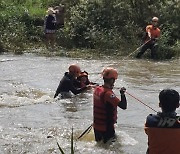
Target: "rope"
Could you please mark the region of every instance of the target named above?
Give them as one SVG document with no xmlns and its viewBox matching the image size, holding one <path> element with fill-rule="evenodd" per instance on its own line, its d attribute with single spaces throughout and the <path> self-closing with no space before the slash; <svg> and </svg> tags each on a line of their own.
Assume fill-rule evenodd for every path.
<svg viewBox="0 0 180 154">
<path fill-rule="evenodd" d="M 157 113 L 158 112 L 151 107 L 140 100 L 126 91 L 127 94 L 132 97 L 138 101 L 152 110 Z"/>
<path fill-rule="evenodd" d="M 80 135 L 77 139 L 83 138 L 82 137 L 87 133 L 89 133 L 93 126 L 93 124 L 92 124 Z"/>
</svg>

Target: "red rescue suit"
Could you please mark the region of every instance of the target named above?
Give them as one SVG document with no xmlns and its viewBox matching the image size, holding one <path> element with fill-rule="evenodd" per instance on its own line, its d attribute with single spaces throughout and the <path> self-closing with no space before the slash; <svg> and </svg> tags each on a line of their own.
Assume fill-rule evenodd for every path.
<svg viewBox="0 0 180 154">
<path fill-rule="evenodd" d="M 113 127 L 117 120 L 117 107 L 120 101 L 115 95 L 111 89 L 104 88 L 103 86 L 98 86 L 94 91 L 94 98 L 93 96 L 94 102 L 94 106 L 93 110 L 94 114 L 94 122 L 93 126 L 96 130 L 104 132 L 107 130 L 107 125 L 112 125 Z"/>
</svg>

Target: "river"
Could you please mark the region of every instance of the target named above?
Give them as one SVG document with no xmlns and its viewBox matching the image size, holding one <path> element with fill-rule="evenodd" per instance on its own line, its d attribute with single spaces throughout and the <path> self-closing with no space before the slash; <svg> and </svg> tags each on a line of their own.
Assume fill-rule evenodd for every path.
<svg viewBox="0 0 180 154">
<path fill-rule="evenodd" d="M 60 152 L 56 143 L 58 142 L 66 154 L 70 154 L 70 139 L 73 126 L 74 138 L 77 138 L 92 122 L 92 97 L 93 89 L 68 99 L 59 100 L 53 98 L 55 92 L 61 78 L 68 68 L 71 63 L 78 63 L 82 70 L 88 71 L 90 80 L 102 84 L 102 79 L 100 73 L 105 66 L 112 66 L 118 70 L 119 76 L 115 84 L 116 89 L 114 89 L 115 93 L 119 95 L 118 87 L 126 87 L 128 93 L 139 99 L 157 111 L 161 111 L 158 105 L 158 95 L 160 91 L 165 88 L 172 88 L 180 92 L 180 59 L 165 61 L 153 61 L 140 59 L 112 60 L 103 59 L 101 60 L 85 60 L 76 58 L 58 57 L 45 57 L 32 54 L 17 55 L 5 54 L 0 55 L 0 154 L 55 154 Z M 116 127 L 116 132 L 118 137 L 118 141 L 107 147 L 97 145 L 92 138 L 92 134 L 81 140 L 74 141 L 75 145 L 75 153 L 84 154 L 145 154 L 147 147 L 147 137 L 144 131 L 144 123 L 147 115 L 155 112 L 132 97 L 126 94 L 129 109 L 125 110 L 118 109 L 118 119 Z M 176 111 L 180 115 L 180 108 Z"/>
</svg>

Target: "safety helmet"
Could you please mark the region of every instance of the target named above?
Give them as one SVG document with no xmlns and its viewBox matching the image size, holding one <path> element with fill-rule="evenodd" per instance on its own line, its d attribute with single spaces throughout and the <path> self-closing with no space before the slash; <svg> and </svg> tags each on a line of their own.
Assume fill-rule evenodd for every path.
<svg viewBox="0 0 180 154">
<path fill-rule="evenodd" d="M 154 17 L 153 16 L 152 21 L 154 21 L 158 22 L 159 18 L 158 20 L 158 17 Z"/>
<path fill-rule="evenodd" d="M 105 68 L 102 73 L 103 78 L 110 79 L 112 78 L 117 79 L 118 75 L 117 70 L 113 68 L 109 67 L 107 68 Z"/>
<path fill-rule="evenodd" d="M 69 72 L 74 73 L 75 73 L 79 74 L 81 71 L 79 66 L 75 64 L 73 64 L 69 66 Z"/>
</svg>

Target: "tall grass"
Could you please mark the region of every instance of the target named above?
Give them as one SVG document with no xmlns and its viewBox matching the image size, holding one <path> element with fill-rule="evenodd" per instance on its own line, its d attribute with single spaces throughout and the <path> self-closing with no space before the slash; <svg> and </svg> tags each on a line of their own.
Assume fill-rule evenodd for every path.
<svg viewBox="0 0 180 154">
<path fill-rule="evenodd" d="M 74 146 L 74 140 L 73 133 L 73 129 L 72 127 L 71 138 L 71 154 L 74 154 L 74 149 L 75 151 Z M 65 153 L 61 147 L 57 141 L 57 143 L 58 147 L 60 152 L 62 153 L 60 154 L 65 154 Z"/>
</svg>

